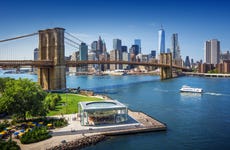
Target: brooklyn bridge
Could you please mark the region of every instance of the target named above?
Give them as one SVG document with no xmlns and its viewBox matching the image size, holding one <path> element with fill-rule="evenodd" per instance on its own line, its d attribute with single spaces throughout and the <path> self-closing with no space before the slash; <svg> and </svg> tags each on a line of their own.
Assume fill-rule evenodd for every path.
<svg viewBox="0 0 230 150">
<path fill-rule="evenodd" d="M 152 66 L 159 67 L 161 71 L 160 70 L 160 74 L 161 80 L 173 78 L 172 73 L 173 69 L 185 71 L 189 71 L 189 69 L 179 66 L 172 64 L 172 57 L 171 53 L 165 53 L 160 55 L 160 59 L 158 63 L 148 62 L 121 61 L 113 61 L 109 60 L 99 61 L 75 61 L 65 60 L 65 41 L 64 43 L 65 35 L 65 28 L 54 28 L 52 29 L 40 30 L 36 33 L 25 35 L 7 39 L 1 40 L 0 39 L 0 43 L 36 35 L 40 36 L 39 37 L 38 46 L 39 44 L 39 55 L 38 60 L 0 60 L 0 67 L 5 68 L 16 68 L 25 66 L 29 66 L 36 67 L 38 71 L 38 83 L 46 90 L 59 90 L 66 89 L 66 67 L 72 67 L 90 64 L 124 64 L 131 65 Z"/>
</svg>

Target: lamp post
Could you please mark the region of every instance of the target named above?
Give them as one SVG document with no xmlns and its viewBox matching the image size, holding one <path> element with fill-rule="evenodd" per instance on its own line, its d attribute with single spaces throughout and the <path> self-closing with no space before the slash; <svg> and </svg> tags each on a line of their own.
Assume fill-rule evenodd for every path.
<svg viewBox="0 0 230 150">
<path fill-rule="evenodd" d="M 66 95 L 66 104 L 65 102 L 66 108 L 66 115 L 67 113 L 67 97 L 68 87 L 65 91 Z"/>
</svg>

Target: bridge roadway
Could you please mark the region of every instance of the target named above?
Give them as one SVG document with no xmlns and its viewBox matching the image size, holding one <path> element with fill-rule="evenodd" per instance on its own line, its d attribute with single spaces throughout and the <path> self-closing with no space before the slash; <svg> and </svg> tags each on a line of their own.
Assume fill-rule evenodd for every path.
<svg viewBox="0 0 230 150">
<path fill-rule="evenodd" d="M 15 68 L 25 66 L 30 66 L 39 67 L 43 68 L 43 67 L 47 68 L 54 66 L 54 62 L 49 60 L 35 60 L 37 61 L 31 60 L 0 60 L 0 66 L 3 68 Z M 119 64 L 136 65 L 148 66 L 165 67 L 170 67 L 170 65 L 168 64 L 164 64 L 148 62 L 139 62 L 121 61 L 66 61 L 65 64 L 68 67 L 75 67 L 83 65 L 92 64 Z M 172 68 L 184 70 L 182 71 L 189 71 L 190 69 L 184 67 L 173 65 L 172 64 Z"/>
</svg>

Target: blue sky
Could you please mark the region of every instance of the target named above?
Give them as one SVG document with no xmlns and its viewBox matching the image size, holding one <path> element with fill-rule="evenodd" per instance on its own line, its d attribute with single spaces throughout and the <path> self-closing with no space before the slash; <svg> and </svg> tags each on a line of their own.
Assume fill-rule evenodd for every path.
<svg viewBox="0 0 230 150">
<path fill-rule="evenodd" d="M 0 39 L 4 39 L 20 35 L 37 32 L 38 30 L 56 27 L 64 27 L 66 31 L 75 35 L 82 40 L 89 44 L 93 41 L 98 39 L 99 34 L 105 40 L 108 50 L 112 50 L 112 39 L 117 38 L 122 39 L 122 44 L 131 47 L 135 39 L 138 38 L 142 40 L 142 52 L 147 54 L 152 50 L 157 50 L 157 33 L 162 23 L 166 36 L 166 48 L 171 48 L 171 35 L 178 32 L 181 54 L 183 59 L 188 55 L 196 60 L 203 59 L 203 49 L 205 41 L 215 38 L 221 42 L 221 50 L 224 52 L 230 49 L 230 43 L 229 39 L 230 35 L 230 5 L 228 1 L 216 0 L 203 1 L 199 0 L 188 1 L 178 0 L 169 1 L 163 0 L 116 0 L 112 1 L 106 0 L 98 0 L 94 1 L 90 0 L 28 0 L 0 0 Z M 31 59 L 33 55 L 32 51 L 38 44 L 38 40 L 36 36 L 30 38 L 22 39 L 15 41 L 0 43 L 0 59 L 6 58 L 11 59 L 18 57 L 20 59 Z M 66 55 L 70 54 L 75 50 L 71 47 L 66 46 Z"/>
</svg>

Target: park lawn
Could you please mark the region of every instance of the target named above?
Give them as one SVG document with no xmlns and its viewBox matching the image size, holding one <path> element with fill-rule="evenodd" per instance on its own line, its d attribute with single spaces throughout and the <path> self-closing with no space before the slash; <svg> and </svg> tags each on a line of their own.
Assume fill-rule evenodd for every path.
<svg viewBox="0 0 230 150">
<path fill-rule="evenodd" d="M 78 111 L 78 102 L 87 101 L 94 101 L 103 100 L 100 98 L 92 97 L 76 94 L 60 94 L 61 98 L 61 101 L 58 102 L 54 111 L 50 111 L 47 115 L 47 116 L 51 116 L 65 114 L 70 114 L 77 113 Z"/>
</svg>

